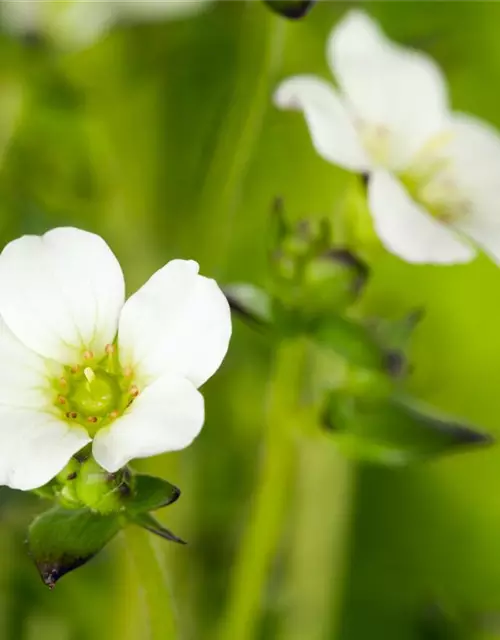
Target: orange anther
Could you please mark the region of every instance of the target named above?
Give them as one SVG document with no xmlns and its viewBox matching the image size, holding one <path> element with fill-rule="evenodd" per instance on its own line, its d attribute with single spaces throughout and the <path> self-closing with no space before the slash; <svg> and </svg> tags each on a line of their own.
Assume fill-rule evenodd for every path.
<svg viewBox="0 0 500 640">
<path fill-rule="evenodd" d="M 109 413 L 109 417 L 113 419 L 117 418 L 119 416 L 119 412 L 116 410 L 114 410 Z"/>
<path fill-rule="evenodd" d="M 107 344 L 105 347 L 105 352 L 108 354 L 113 354 L 115 350 L 115 348 L 113 344 Z"/>
<path fill-rule="evenodd" d="M 71 367 L 71 372 L 73 373 L 77 373 L 79 371 L 80 367 L 79 365 L 75 365 Z"/>
<path fill-rule="evenodd" d="M 136 385 L 132 385 L 130 388 L 129 392 L 131 396 L 136 397 L 139 395 L 139 390 L 137 386 Z"/>
<path fill-rule="evenodd" d="M 97 421 L 97 417 L 93 416 L 89 416 L 87 419 L 88 422 L 91 423 L 96 423 Z"/>
<path fill-rule="evenodd" d="M 92 351 L 91 351 L 88 350 L 83 353 L 83 358 L 86 360 L 90 360 L 94 358 L 94 355 Z"/>
<path fill-rule="evenodd" d="M 65 414 L 67 418 L 76 419 L 78 415 L 76 412 L 69 412 Z"/>
<path fill-rule="evenodd" d="M 61 377 L 59 381 L 59 382 L 62 387 L 66 387 L 67 385 L 67 380 L 63 377 Z"/>
<path fill-rule="evenodd" d="M 58 397 L 58 402 L 61 404 L 65 404 L 66 402 L 66 398 L 64 396 L 60 395 Z"/>
</svg>

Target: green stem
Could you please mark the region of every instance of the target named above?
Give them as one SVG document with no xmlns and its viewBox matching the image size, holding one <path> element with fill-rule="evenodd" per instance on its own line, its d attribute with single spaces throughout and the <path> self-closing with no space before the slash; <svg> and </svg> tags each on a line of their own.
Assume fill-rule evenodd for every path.
<svg viewBox="0 0 500 640">
<path fill-rule="evenodd" d="M 262 599 L 270 569 L 283 531 L 283 523 L 287 511 L 289 487 L 293 472 L 295 457 L 295 443 L 296 426 L 301 424 L 305 411 L 298 401 L 304 370 L 304 362 L 307 352 L 307 344 L 300 339 L 282 343 L 277 347 L 274 370 L 270 383 L 264 438 L 264 455 L 251 510 L 250 518 L 233 571 L 228 607 L 219 636 L 221 640 L 249 640 L 255 637 L 255 631 L 260 615 Z"/>
<path fill-rule="evenodd" d="M 239 61 L 235 84 L 217 143 L 200 195 L 199 203 L 200 219 L 200 230 L 198 234 L 203 240 L 199 258 L 205 269 L 219 268 L 226 256 L 231 234 L 232 218 L 238 203 L 251 155 L 261 132 L 264 116 L 271 103 L 270 98 L 277 68 L 280 62 L 285 39 L 285 21 L 274 15 L 258 3 L 249 0 L 241 10 L 240 29 L 240 49 L 237 53 Z"/>
<path fill-rule="evenodd" d="M 291 526 L 292 534 L 291 547 L 287 559 L 287 583 L 290 587 L 285 598 L 286 610 L 278 638 L 282 640 L 325 640 L 338 636 L 338 620 L 343 592 L 347 539 L 350 524 L 353 487 L 353 464 L 339 453 L 332 442 L 323 438 L 304 438 L 300 441 L 297 487 L 294 497 L 294 519 Z"/>
<path fill-rule="evenodd" d="M 156 541 L 151 534 L 135 526 L 129 526 L 125 531 L 127 550 L 131 554 L 135 573 L 139 584 L 144 592 L 147 616 L 140 638 L 152 640 L 174 640 L 178 637 L 176 617 L 169 584 L 164 565 L 161 561 L 161 555 L 157 552 Z"/>
</svg>

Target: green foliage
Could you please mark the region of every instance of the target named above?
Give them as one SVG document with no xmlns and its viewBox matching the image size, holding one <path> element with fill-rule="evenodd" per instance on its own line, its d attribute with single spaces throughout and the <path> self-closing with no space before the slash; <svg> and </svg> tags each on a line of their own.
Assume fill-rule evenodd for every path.
<svg viewBox="0 0 500 640">
<path fill-rule="evenodd" d="M 36 518 L 30 526 L 28 536 L 28 544 L 29 552 L 33 559 L 44 582 L 49 588 L 53 588 L 58 580 L 67 573 L 83 565 L 96 555 L 118 532 L 121 528 L 121 519 L 117 514 L 107 515 L 98 514 L 88 509 L 68 510 L 61 507 L 55 507 Z"/>
</svg>

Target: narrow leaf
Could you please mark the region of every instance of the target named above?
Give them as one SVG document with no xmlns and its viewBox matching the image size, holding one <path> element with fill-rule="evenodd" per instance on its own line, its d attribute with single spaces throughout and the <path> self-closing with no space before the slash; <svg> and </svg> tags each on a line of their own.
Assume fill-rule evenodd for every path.
<svg viewBox="0 0 500 640">
<path fill-rule="evenodd" d="M 101 515 L 86 509 L 70 510 L 56 507 L 37 517 L 32 523 L 29 529 L 28 540 L 29 553 L 33 559 L 44 582 L 49 588 L 53 588 L 58 580 L 67 573 L 83 565 L 101 550 L 118 532 L 121 527 L 121 519 L 116 515 Z"/>
<path fill-rule="evenodd" d="M 181 493 L 180 489 L 161 478 L 142 474 L 138 474 L 134 478 L 133 488 L 131 494 L 124 499 L 124 505 L 128 513 L 133 515 L 151 511 L 167 506 L 177 500 Z"/>
<path fill-rule="evenodd" d="M 161 525 L 157 520 L 147 513 L 142 513 L 129 517 L 130 521 L 155 534 L 167 540 L 181 544 L 186 544 L 186 542 Z"/>
<path fill-rule="evenodd" d="M 263 290 L 251 284 L 243 283 L 239 284 L 234 284 L 224 287 L 224 292 L 227 298 L 232 311 L 239 315 L 243 319 L 259 325 L 266 325 L 272 323 L 272 308 L 271 301 L 267 293 Z"/>
<path fill-rule="evenodd" d="M 440 415 L 425 405 L 407 397 L 394 396 L 385 401 L 371 402 L 338 395 L 331 397 L 326 416 L 326 422 L 336 435 L 339 445 L 345 452 L 361 458 L 392 465 L 404 464 L 457 450 L 467 446 L 491 443 L 492 437 L 448 416 Z"/>
</svg>

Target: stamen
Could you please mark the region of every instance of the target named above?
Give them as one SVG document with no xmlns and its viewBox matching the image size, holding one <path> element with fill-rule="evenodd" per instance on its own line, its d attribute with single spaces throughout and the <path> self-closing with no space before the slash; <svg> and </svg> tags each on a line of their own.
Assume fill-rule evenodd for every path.
<svg viewBox="0 0 500 640">
<path fill-rule="evenodd" d="M 108 354 L 113 354 L 115 350 L 115 348 L 113 344 L 107 344 L 105 347 L 105 353 Z"/>
<path fill-rule="evenodd" d="M 88 382 L 91 383 L 95 380 L 96 376 L 92 368 L 90 367 L 86 367 L 83 372 Z"/>
<path fill-rule="evenodd" d="M 67 418 L 75 419 L 79 416 L 78 415 L 76 412 L 70 412 L 66 413 L 66 415 Z"/>
<path fill-rule="evenodd" d="M 80 370 L 80 366 L 79 365 L 75 365 L 73 366 L 72 366 L 70 370 L 71 370 L 72 373 L 76 373 Z"/>
<path fill-rule="evenodd" d="M 60 385 L 60 386 L 65 387 L 68 385 L 67 380 L 63 377 L 61 377 L 59 381 Z"/>
<path fill-rule="evenodd" d="M 91 423 L 96 423 L 97 421 L 97 417 L 95 416 L 89 416 L 87 419 L 88 422 Z"/>
<path fill-rule="evenodd" d="M 131 396 L 136 397 L 139 395 L 139 390 L 137 386 L 136 385 L 132 385 L 130 388 L 129 392 Z"/>
<path fill-rule="evenodd" d="M 132 374 L 132 369 L 130 366 L 126 366 L 123 370 L 123 375 L 126 377 L 130 377 Z"/>
<path fill-rule="evenodd" d="M 116 410 L 114 410 L 109 413 L 109 417 L 113 419 L 117 418 L 119 416 L 119 412 Z"/>
<path fill-rule="evenodd" d="M 88 351 L 88 350 L 83 353 L 83 358 L 86 360 L 90 360 L 94 358 L 94 355 L 92 351 Z"/>
<path fill-rule="evenodd" d="M 66 402 L 66 398 L 64 396 L 60 395 L 58 397 L 58 402 L 61 404 L 65 404 Z"/>
</svg>

